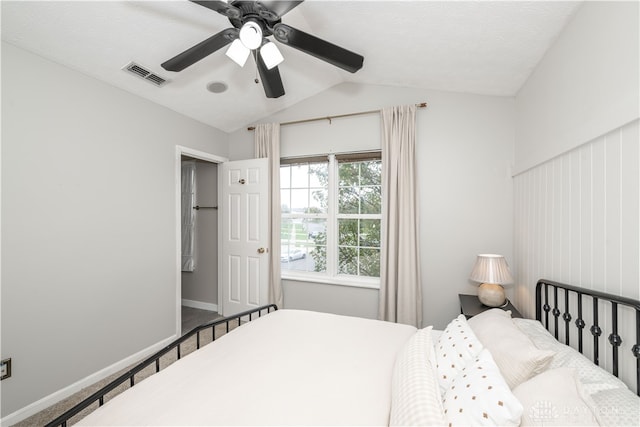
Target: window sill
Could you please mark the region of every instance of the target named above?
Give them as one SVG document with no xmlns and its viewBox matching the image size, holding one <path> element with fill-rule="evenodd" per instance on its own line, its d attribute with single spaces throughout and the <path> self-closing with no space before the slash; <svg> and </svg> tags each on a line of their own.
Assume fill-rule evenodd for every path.
<svg viewBox="0 0 640 427">
<path fill-rule="evenodd" d="M 366 278 L 334 277 L 303 275 L 288 272 L 280 274 L 282 280 L 305 282 L 324 284 L 342 286 L 354 287 L 379 290 L 380 286 L 380 282 L 379 278 Z"/>
</svg>

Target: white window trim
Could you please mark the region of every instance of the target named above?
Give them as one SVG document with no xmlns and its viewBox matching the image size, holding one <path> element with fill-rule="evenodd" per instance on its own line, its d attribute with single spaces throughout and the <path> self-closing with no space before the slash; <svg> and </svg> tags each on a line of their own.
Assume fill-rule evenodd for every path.
<svg viewBox="0 0 640 427">
<path fill-rule="evenodd" d="M 380 285 L 380 279 L 371 277 L 361 276 L 340 275 L 332 276 L 323 273 L 307 272 L 283 271 L 280 279 L 285 280 L 326 284 L 373 289 L 379 289 Z"/>
<path fill-rule="evenodd" d="M 337 213 L 339 180 L 337 178 L 337 163 L 335 154 L 328 154 L 328 170 L 329 180 L 328 197 L 331 202 L 328 206 L 326 217 L 327 217 L 327 273 L 311 272 L 305 272 L 290 270 L 281 270 L 281 279 L 295 281 L 317 283 L 364 288 L 373 289 L 380 289 L 380 278 L 363 276 L 347 275 L 337 273 L 338 269 L 338 254 L 337 245 L 338 215 Z M 376 215 L 354 215 L 342 214 L 339 218 L 347 218 L 351 216 L 361 219 L 382 219 L 382 214 Z M 309 217 L 323 217 L 326 215 L 309 215 Z M 287 214 L 282 215 L 286 219 Z"/>
</svg>

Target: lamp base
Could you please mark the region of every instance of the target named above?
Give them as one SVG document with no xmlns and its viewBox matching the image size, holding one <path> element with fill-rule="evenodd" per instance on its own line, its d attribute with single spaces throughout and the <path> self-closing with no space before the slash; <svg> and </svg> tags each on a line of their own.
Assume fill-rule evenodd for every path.
<svg viewBox="0 0 640 427">
<path fill-rule="evenodd" d="M 482 283 L 478 288 L 478 297 L 481 302 L 485 305 L 491 307 L 499 307 L 505 304 L 506 300 L 504 289 L 501 285 L 497 284 L 486 283 Z"/>
</svg>

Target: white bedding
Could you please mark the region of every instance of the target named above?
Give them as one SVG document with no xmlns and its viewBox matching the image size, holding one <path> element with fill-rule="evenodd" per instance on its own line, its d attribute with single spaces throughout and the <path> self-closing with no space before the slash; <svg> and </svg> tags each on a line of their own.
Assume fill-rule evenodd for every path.
<svg viewBox="0 0 640 427">
<path fill-rule="evenodd" d="M 560 367 L 568 367 L 576 370 L 578 376 L 584 387 L 586 392 L 591 395 L 599 391 L 617 388 L 627 388 L 625 384 L 619 379 L 596 365 L 584 355 L 571 347 L 563 344 L 556 340 L 551 334 L 539 321 L 528 319 L 514 319 L 514 323 L 531 339 L 538 348 L 546 350 L 551 350 L 555 353 L 549 366 L 549 369 Z"/>
<path fill-rule="evenodd" d="M 530 421 L 540 416 L 541 404 L 552 393 L 539 390 L 543 375 L 524 381 L 518 388 L 536 392 L 531 395 L 519 393 L 521 403 L 529 399 L 529 406 L 521 407 L 504 380 L 505 363 L 495 365 L 492 357 L 486 355 L 488 342 L 478 343 L 463 318 L 457 325 L 454 319 L 444 332 L 426 328 L 418 333 L 415 327 L 387 322 L 298 310 L 279 310 L 246 324 L 143 381 L 87 416 L 77 425 L 154 425 L 389 425 L 390 420 L 401 425 L 406 420 L 421 420 L 420 424 L 437 425 L 442 417 L 454 424 L 486 424 L 487 413 L 493 423 L 518 425 L 516 418 Z M 569 368 L 588 396 L 580 397 L 602 425 L 640 425 L 640 400 L 619 380 L 595 365 L 576 351 L 558 342 L 537 321 L 514 319 L 517 333 L 526 335 L 539 350 L 552 351 L 553 357 L 543 373 L 554 379 L 564 372 L 557 368 Z M 437 367 L 461 363 L 462 351 L 451 351 L 458 343 L 470 348 L 480 343 L 477 356 L 468 360 L 458 377 L 470 377 L 478 368 L 486 371 L 480 380 L 455 380 L 441 393 L 441 387 L 423 384 L 425 378 L 436 384 L 451 371 Z M 475 397 L 491 397 L 482 384 L 485 378 L 491 382 L 489 388 L 498 398 L 485 400 Z M 459 418 L 458 412 L 471 416 L 477 412 L 481 418 Z M 571 425 L 581 425 L 583 419 L 570 418 Z M 456 416 L 443 410 L 443 405 L 455 409 Z M 546 416 L 545 425 L 560 419 Z M 494 331 L 507 340 L 506 330 Z M 428 341 L 429 357 L 422 354 Z M 496 374 L 489 374 L 492 365 Z M 504 390 L 498 391 L 502 381 Z M 453 339 L 449 345 L 442 342 Z"/>
<path fill-rule="evenodd" d="M 386 322 L 297 310 L 279 310 L 246 324 L 143 381 L 87 416 L 77 425 L 373 425 L 389 425 L 391 378 L 396 353 L 416 331 L 414 327 Z"/>
<path fill-rule="evenodd" d="M 568 367 L 575 371 L 584 390 L 594 401 L 598 418 L 601 425 L 610 426 L 640 426 L 640 398 L 633 392 L 618 378 L 596 365 L 586 357 L 576 350 L 557 341 L 544 327 L 539 321 L 525 319 L 513 319 L 516 324 L 534 343 L 538 348 L 553 350 L 555 354 L 548 369 L 554 369 L 560 367 Z"/>
</svg>

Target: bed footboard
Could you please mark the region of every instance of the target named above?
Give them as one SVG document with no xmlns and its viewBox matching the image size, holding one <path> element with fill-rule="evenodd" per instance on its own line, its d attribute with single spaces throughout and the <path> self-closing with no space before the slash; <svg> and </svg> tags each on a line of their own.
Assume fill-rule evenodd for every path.
<svg viewBox="0 0 640 427">
<path fill-rule="evenodd" d="M 628 349 L 636 360 L 636 382 L 638 395 L 640 395 L 640 301 L 598 291 L 578 287 L 542 279 L 537 282 L 536 291 L 536 320 L 540 321 L 559 340 L 559 329 L 563 327 L 565 344 L 569 345 L 572 330 L 577 334 L 577 350 L 583 354 L 583 329 L 588 328 L 593 340 L 593 361 L 596 365 L 600 365 L 600 355 L 599 338 L 603 333 L 602 324 L 608 321 L 610 333 L 607 337 L 607 341 L 611 348 L 612 372 L 617 377 L 619 373 L 619 349 L 625 341 L 624 350 Z M 618 309 L 620 305 L 635 310 L 635 331 L 626 331 L 624 336 L 619 330 L 619 320 Z M 606 311 L 610 311 L 610 318 L 601 319 L 599 315 Z M 590 326 L 584 319 L 589 318 Z M 570 305 L 574 311 L 570 311 Z M 604 310 L 608 306 L 609 310 Z"/>
<path fill-rule="evenodd" d="M 176 360 L 181 359 L 181 345 L 194 336 L 196 337 L 196 350 L 200 348 L 201 344 L 201 332 L 211 329 L 212 335 L 212 341 L 216 341 L 216 327 L 220 325 L 225 325 L 224 333 L 227 334 L 232 326 L 240 326 L 241 323 L 245 323 L 266 314 L 278 309 L 275 304 L 270 304 L 213 321 L 196 327 L 132 368 L 76 405 L 71 408 L 58 417 L 48 423 L 45 427 L 52 427 L 59 426 L 66 427 L 69 420 L 84 410 L 97 402 L 99 407 L 103 405 L 107 394 L 113 391 L 121 385 L 128 382 L 130 388 L 136 384 L 136 375 L 146 368 L 154 364 L 156 373 L 160 371 L 160 361 L 161 357 L 175 350 Z"/>
</svg>

